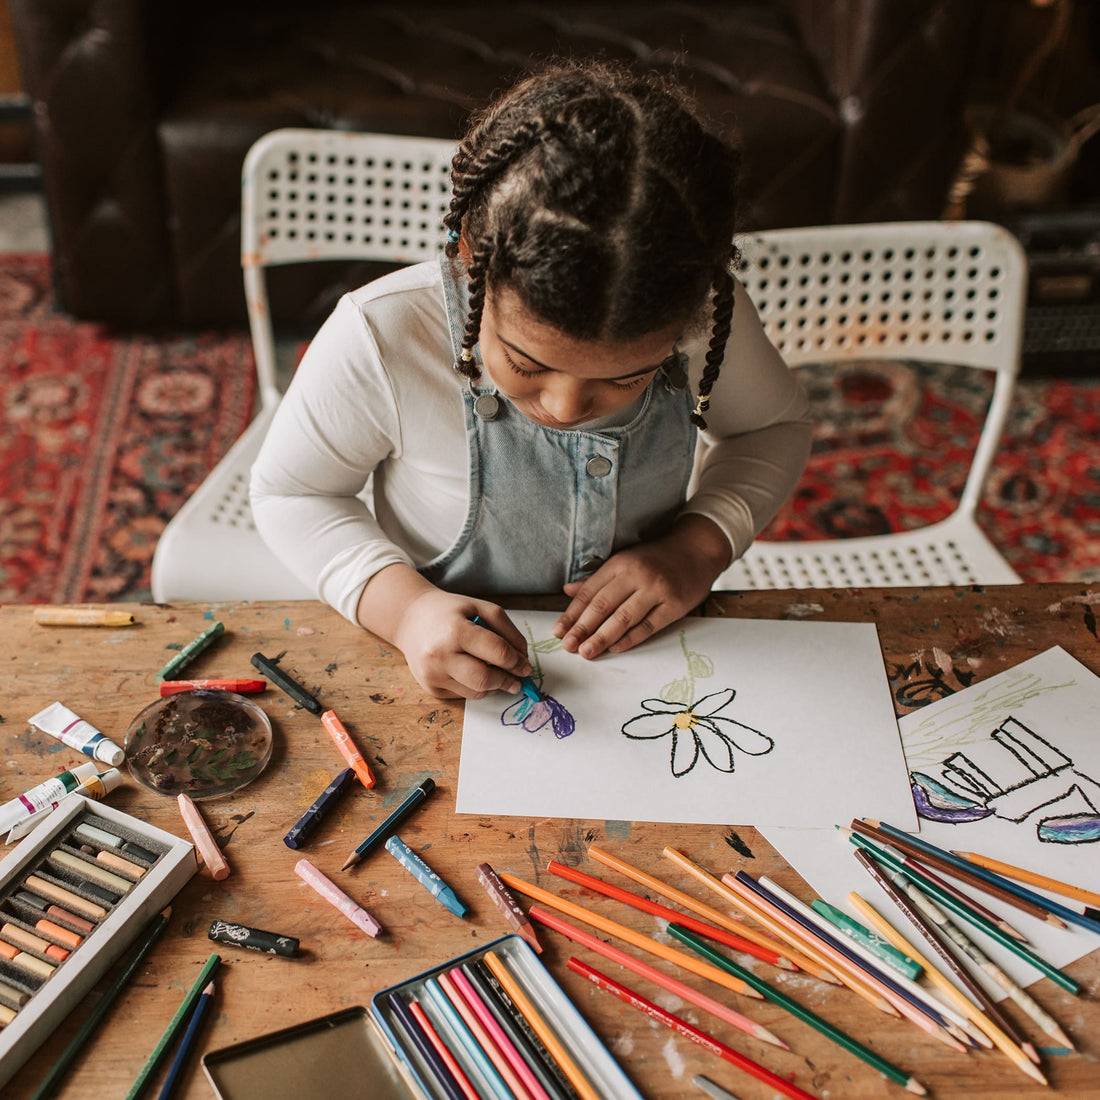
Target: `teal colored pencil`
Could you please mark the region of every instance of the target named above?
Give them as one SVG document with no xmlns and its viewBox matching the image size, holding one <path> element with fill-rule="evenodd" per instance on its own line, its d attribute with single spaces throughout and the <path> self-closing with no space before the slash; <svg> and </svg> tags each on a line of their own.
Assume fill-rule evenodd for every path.
<svg viewBox="0 0 1100 1100">
<path fill-rule="evenodd" d="M 714 949 L 704 940 L 688 930 L 674 923 L 668 923 L 667 930 L 673 937 L 686 945 L 712 964 L 740 978 L 767 999 L 780 1006 L 864 1061 L 895 1082 L 920 1095 L 926 1095 L 924 1087 L 914 1078 L 821 1017 Z"/>
<path fill-rule="evenodd" d="M 811 903 L 812 909 L 831 923 L 836 928 L 855 942 L 872 952 L 895 970 L 911 980 L 916 980 L 922 972 L 922 966 L 888 943 L 880 936 L 846 914 L 821 899 L 814 899 Z"/>
<path fill-rule="evenodd" d="M 174 1016 L 160 1038 L 124 1100 L 134 1100 L 141 1095 L 182 1029 L 187 1023 L 192 1011 L 221 961 L 219 954 L 211 954 L 195 982 L 183 1000 Z"/>
<path fill-rule="evenodd" d="M 164 666 L 156 674 L 157 684 L 173 677 L 214 642 L 224 631 L 224 625 L 221 621 L 217 621 L 186 645 Z"/>
<path fill-rule="evenodd" d="M 956 900 L 890 851 L 874 843 L 857 833 L 849 831 L 850 842 L 866 851 L 876 860 L 918 885 L 923 893 L 934 899 L 941 906 L 980 930 L 1071 993 L 1077 994 L 1080 990 L 1079 984 L 1024 945 Z"/>
</svg>

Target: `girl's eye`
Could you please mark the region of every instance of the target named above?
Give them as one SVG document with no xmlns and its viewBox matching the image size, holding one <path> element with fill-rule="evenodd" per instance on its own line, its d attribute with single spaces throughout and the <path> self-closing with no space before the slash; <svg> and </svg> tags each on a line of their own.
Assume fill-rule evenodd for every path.
<svg viewBox="0 0 1100 1100">
<path fill-rule="evenodd" d="M 653 375 L 642 375 L 625 382 L 612 381 L 612 385 L 616 388 L 622 390 L 631 390 L 649 382 Z"/>
<path fill-rule="evenodd" d="M 502 348 L 502 352 L 507 363 L 512 371 L 521 377 L 526 378 L 532 378 L 542 372 L 538 371 L 532 371 L 526 370 L 518 365 L 518 364 L 506 350 Z"/>
</svg>

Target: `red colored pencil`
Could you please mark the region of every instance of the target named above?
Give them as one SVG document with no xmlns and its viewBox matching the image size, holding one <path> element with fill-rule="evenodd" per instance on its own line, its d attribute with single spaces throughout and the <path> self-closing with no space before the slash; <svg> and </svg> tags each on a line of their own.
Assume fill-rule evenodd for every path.
<svg viewBox="0 0 1100 1100">
<path fill-rule="evenodd" d="M 794 1100 L 815 1100 L 811 1095 L 783 1078 L 717 1040 L 711 1036 L 572 956 L 567 964 L 570 969 L 586 978 L 598 987 L 614 995 L 735 1066 Z"/>
<path fill-rule="evenodd" d="M 551 860 L 548 864 L 548 870 L 554 874 L 640 910 L 674 922 L 714 941 L 743 952 L 785 970 L 797 969 L 796 965 L 788 959 L 771 950 L 697 918 L 684 914 L 606 881 Z"/>
<path fill-rule="evenodd" d="M 428 1018 L 418 1001 L 413 1000 L 408 1003 L 408 1009 L 443 1062 L 468 1100 L 481 1100 L 479 1094 Z"/>
</svg>

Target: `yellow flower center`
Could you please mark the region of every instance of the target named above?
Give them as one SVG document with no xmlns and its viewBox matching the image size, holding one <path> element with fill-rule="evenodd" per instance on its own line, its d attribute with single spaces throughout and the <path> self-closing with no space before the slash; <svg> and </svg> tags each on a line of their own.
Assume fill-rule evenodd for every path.
<svg viewBox="0 0 1100 1100">
<path fill-rule="evenodd" d="M 687 710 L 676 715 L 674 722 L 675 727 L 682 730 L 690 729 L 694 726 L 696 719 L 693 711 Z"/>
</svg>

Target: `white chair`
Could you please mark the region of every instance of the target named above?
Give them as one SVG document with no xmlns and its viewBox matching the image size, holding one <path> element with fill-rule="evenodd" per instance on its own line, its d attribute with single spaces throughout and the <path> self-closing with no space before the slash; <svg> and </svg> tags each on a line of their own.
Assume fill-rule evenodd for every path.
<svg viewBox="0 0 1100 1100">
<path fill-rule="evenodd" d="M 262 541 L 253 524 L 248 495 L 250 471 L 282 395 L 277 382 L 275 337 L 268 303 L 266 267 L 318 260 L 372 260 L 412 263 L 432 258 L 444 247 L 446 235 L 441 222 L 450 202 L 449 173 L 454 144 L 445 140 L 323 130 L 283 129 L 266 134 L 249 149 L 242 170 L 242 264 L 259 390 L 259 411 L 251 424 L 166 527 L 158 543 L 152 566 L 152 593 L 157 602 L 180 600 L 314 599 L 317 595 L 285 569 Z"/>
<path fill-rule="evenodd" d="M 957 509 L 946 519 L 919 529 L 860 538 L 785 542 L 756 541 L 746 554 L 719 577 L 715 590 L 1018 583 L 1020 579 L 977 525 L 976 511 L 1008 413 L 1019 365 L 1027 279 L 1026 257 L 1017 241 L 1003 227 L 981 222 L 911 222 L 775 230 L 739 241 L 747 264 L 740 275 L 760 314 L 767 334 L 789 365 L 864 359 L 899 359 L 964 365 L 994 373 L 993 393 Z"/>
</svg>

